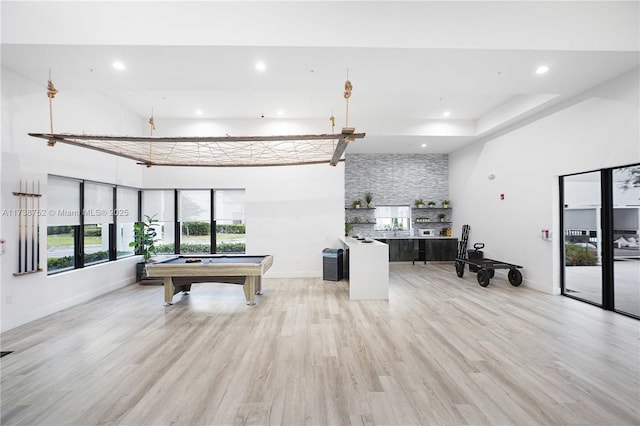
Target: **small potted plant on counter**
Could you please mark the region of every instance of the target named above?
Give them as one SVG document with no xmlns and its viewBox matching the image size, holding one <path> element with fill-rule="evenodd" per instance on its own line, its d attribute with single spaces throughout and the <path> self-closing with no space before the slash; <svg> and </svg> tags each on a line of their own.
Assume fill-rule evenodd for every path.
<svg viewBox="0 0 640 426">
<path fill-rule="evenodd" d="M 449 208 L 450 202 L 448 199 L 444 199 L 443 201 L 442 199 L 442 207 L 445 208 Z"/>
<path fill-rule="evenodd" d="M 415 209 L 416 208 L 424 208 L 424 204 L 425 206 L 423 199 L 416 199 L 414 202 Z"/>
<path fill-rule="evenodd" d="M 371 204 L 373 197 L 372 193 L 368 192 L 364 194 L 366 195 L 365 196 L 366 208 L 371 208 Z"/>
<path fill-rule="evenodd" d="M 351 233 L 353 229 L 353 225 L 351 223 L 345 222 L 345 237 L 347 236 Z"/>
<path fill-rule="evenodd" d="M 361 199 L 357 199 L 352 202 L 352 206 L 355 208 L 360 208 L 362 203 L 362 201 Z"/>
</svg>

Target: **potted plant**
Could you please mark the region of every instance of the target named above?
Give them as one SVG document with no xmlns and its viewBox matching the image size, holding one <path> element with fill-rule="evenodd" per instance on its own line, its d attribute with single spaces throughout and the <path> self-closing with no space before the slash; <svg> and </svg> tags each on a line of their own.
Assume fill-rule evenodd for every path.
<svg viewBox="0 0 640 426">
<path fill-rule="evenodd" d="M 424 203 L 423 199 L 416 199 L 414 202 L 414 206 L 417 208 L 422 208 L 424 207 Z"/>
<path fill-rule="evenodd" d="M 442 207 L 444 208 L 448 208 L 450 204 L 450 201 L 448 199 L 444 199 L 443 201 L 442 199 Z"/>
<path fill-rule="evenodd" d="M 353 229 L 353 225 L 351 223 L 345 222 L 345 236 L 349 236 L 349 235 Z"/>
<path fill-rule="evenodd" d="M 444 220 L 446 216 L 444 213 L 440 213 L 439 212 L 438 217 L 442 223 L 443 220 L 444 222 Z"/>
<path fill-rule="evenodd" d="M 433 201 L 429 201 L 427 204 L 430 208 L 434 207 L 436 203 Z"/>
<path fill-rule="evenodd" d="M 366 193 L 365 194 L 365 198 L 366 206 L 367 208 L 371 208 L 371 202 L 373 198 L 372 193 L 368 192 Z"/>
<path fill-rule="evenodd" d="M 137 263 L 136 270 L 136 278 L 139 282 L 143 276 L 144 267 L 148 262 L 152 255 L 156 254 L 155 239 L 157 235 L 155 228 L 158 224 L 155 215 L 151 216 L 145 215 L 145 221 L 139 221 L 134 224 L 134 241 L 130 242 L 129 246 L 135 248 L 135 253 L 143 256 L 144 262 Z"/>
<path fill-rule="evenodd" d="M 355 208 L 360 208 L 362 203 L 362 201 L 361 199 L 357 199 L 352 202 L 352 206 Z"/>
</svg>

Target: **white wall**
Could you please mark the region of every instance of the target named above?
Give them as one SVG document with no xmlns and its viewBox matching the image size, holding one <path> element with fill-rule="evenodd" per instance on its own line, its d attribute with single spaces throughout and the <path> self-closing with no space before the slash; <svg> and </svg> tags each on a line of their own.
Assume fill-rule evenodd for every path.
<svg viewBox="0 0 640 426">
<path fill-rule="evenodd" d="M 449 172 L 450 193 L 453 209 L 454 231 L 466 224 L 471 225 L 470 246 L 475 242 L 485 242 L 485 256 L 523 265 L 524 284 L 548 293 L 558 294 L 560 289 L 558 176 L 567 174 L 640 162 L 639 83 L 640 76 L 637 69 L 588 92 L 565 104 L 555 112 L 512 132 L 483 143 L 473 144 L 450 155 Z M 541 240 L 541 229 L 552 229 L 553 242 Z M 489 174 L 495 174 L 495 180 L 488 179 Z M 505 194 L 505 200 L 500 200 L 500 193 Z"/>
<path fill-rule="evenodd" d="M 59 143 L 53 148 L 47 146 L 46 141 L 28 136 L 27 132 L 49 132 L 49 114 L 46 81 L 35 83 L 24 79 L 9 70 L 2 68 L 2 123 L 0 187 L 1 191 L 0 202 L 0 238 L 7 240 L 6 253 L 0 257 L 0 330 L 4 331 L 89 299 L 135 281 L 135 269 L 136 257 L 50 276 L 43 272 L 16 277 L 12 274 L 17 271 L 17 232 L 18 216 L 10 212 L 18 208 L 18 198 L 12 195 L 12 191 L 18 191 L 20 179 L 40 182 L 42 196 L 40 209 L 47 212 L 47 174 L 54 174 L 138 187 L 142 182 L 143 169 L 130 161 Z M 59 132 L 72 132 L 141 134 L 142 120 L 123 110 L 108 99 L 96 94 L 66 92 L 59 86 L 60 91 L 54 100 L 54 131 Z M 42 236 L 40 251 L 41 266 L 46 269 L 46 239 Z M 42 233 L 46 233 L 47 217 L 43 216 L 40 224 Z"/>
<path fill-rule="evenodd" d="M 322 276 L 322 249 L 328 247 L 339 247 L 339 237 L 344 236 L 344 163 L 340 162 L 335 168 L 327 164 L 275 167 L 252 167 L 242 168 L 152 167 L 145 170 L 144 188 L 186 188 L 245 189 L 246 250 L 248 254 L 274 254 L 274 263 L 266 277 L 311 277 Z M 177 134 L 181 133 L 176 127 L 162 131 Z M 174 126 L 181 126 L 175 121 Z"/>
<path fill-rule="evenodd" d="M 49 115 L 46 81 L 34 83 L 2 67 L 2 104 L 1 187 L 0 210 L 18 209 L 18 201 L 11 193 L 18 190 L 20 179 L 41 181 L 41 211 L 47 211 L 47 175 L 52 174 L 137 187 L 160 188 L 246 188 L 247 253 L 274 255 L 274 264 L 268 276 L 291 277 L 322 276 L 322 248 L 337 247 L 344 232 L 344 163 L 334 167 L 327 165 L 214 169 L 208 168 L 144 168 L 129 160 L 59 143 L 53 148 L 47 146 L 46 141 L 28 136 L 27 132 L 49 132 Z M 44 272 L 17 277 L 12 275 L 17 269 L 17 215 L 6 214 L 0 217 L 0 238 L 7 241 L 7 252 L 0 257 L 0 331 L 4 331 L 134 282 L 136 257 L 49 276 Z M 54 132 L 59 133 L 76 133 L 144 135 L 148 132 L 145 118 L 135 116 L 106 98 L 94 93 L 68 92 L 58 86 L 60 91 L 54 100 Z M 193 129 L 181 128 L 193 123 L 177 121 L 170 126 L 163 124 L 163 131 L 179 134 L 193 134 Z M 46 239 L 42 237 L 40 252 L 41 266 L 46 267 Z M 41 218 L 41 230 L 46 230 L 47 216 Z"/>
</svg>

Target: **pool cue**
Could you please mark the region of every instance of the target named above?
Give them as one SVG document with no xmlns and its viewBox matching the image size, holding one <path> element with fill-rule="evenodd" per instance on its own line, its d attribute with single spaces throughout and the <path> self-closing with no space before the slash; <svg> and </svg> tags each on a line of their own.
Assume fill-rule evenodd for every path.
<svg viewBox="0 0 640 426">
<path fill-rule="evenodd" d="M 18 273 L 22 273 L 22 261 L 21 257 L 22 243 L 21 239 L 22 233 L 22 179 L 20 179 L 20 187 L 18 195 L 19 197 L 19 202 L 18 217 L 19 215 L 18 232 Z"/>
<path fill-rule="evenodd" d="M 28 221 L 25 215 L 24 226 L 24 272 L 27 272 L 28 264 Z M 25 179 L 25 192 L 22 197 L 25 197 L 25 210 L 29 209 L 28 208 L 28 200 L 26 197 L 26 192 L 28 189 L 28 183 Z"/>
<path fill-rule="evenodd" d="M 38 215 L 37 220 L 37 227 L 36 248 L 36 262 L 37 270 L 40 270 L 40 182 L 38 179 L 37 192 L 37 211 Z"/>
<path fill-rule="evenodd" d="M 31 271 L 35 271 L 35 212 L 35 181 L 32 181 L 31 207 L 32 212 L 31 221 Z"/>
</svg>

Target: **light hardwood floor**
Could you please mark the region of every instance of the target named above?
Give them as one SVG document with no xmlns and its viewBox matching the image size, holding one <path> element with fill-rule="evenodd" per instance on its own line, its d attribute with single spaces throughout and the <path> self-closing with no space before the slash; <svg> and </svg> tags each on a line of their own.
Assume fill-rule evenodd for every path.
<svg viewBox="0 0 640 426">
<path fill-rule="evenodd" d="M 257 306 L 247 307 L 240 285 L 198 284 L 173 306 L 163 307 L 163 287 L 135 284 L 0 335 L 2 351 L 16 351 L 0 359 L 2 425 L 116 424 L 129 425 L 264 425 L 391 424 L 450 425 L 640 424 L 640 322 L 567 298 L 511 286 L 506 280 L 496 277 L 486 289 L 479 286 L 471 273 L 460 279 L 450 264 L 421 265 L 391 264 L 389 301 L 349 301 L 347 284 L 311 279 L 265 279 Z"/>
</svg>

